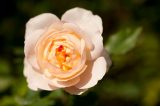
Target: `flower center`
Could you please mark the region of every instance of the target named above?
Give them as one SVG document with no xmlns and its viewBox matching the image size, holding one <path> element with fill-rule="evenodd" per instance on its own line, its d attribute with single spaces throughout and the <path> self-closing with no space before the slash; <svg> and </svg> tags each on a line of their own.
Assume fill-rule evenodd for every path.
<svg viewBox="0 0 160 106">
<path fill-rule="evenodd" d="M 63 68 L 63 71 L 66 71 L 71 69 L 72 67 L 67 63 L 69 62 L 71 58 L 70 49 L 66 48 L 62 45 L 60 45 L 57 49 L 56 47 L 56 51 L 55 55 L 59 65 L 62 70 Z"/>
<path fill-rule="evenodd" d="M 70 78 L 79 74 L 84 71 L 82 70 L 87 67 L 86 66 L 85 64 L 86 58 L 86 52 L 84 51 L 85 47 L 85 43 L 83 39 L 80 39 L 75 35 L 70 32 L 63 31 L 65 32 L 55 32 L 53 35 L 52 32 L 48 32 L 47 32 L 46 36 L 42 37 L 37 43 L 36 48 L 36 56 L 38 64 L 45 75 L 50 78 L 55 77 L 61 80 L 64 80 Z M 47 34 L 49 33 L 49 35 Z"/>
<path fill-rule="evenodd" d="M 80 59 L 80 53 L 72 46 L 75 45 L 71 42 L 66 40 L 67 39 L 60 38 L 62 39 L 53 39 L 49 41 L 45 48 L 43 55 L 44 59 L 46 60 L 54 66 L 58 68 L 62 71 L 66 71 L 70 70 L 75 66 L 77 65 Z"/>
</svg>

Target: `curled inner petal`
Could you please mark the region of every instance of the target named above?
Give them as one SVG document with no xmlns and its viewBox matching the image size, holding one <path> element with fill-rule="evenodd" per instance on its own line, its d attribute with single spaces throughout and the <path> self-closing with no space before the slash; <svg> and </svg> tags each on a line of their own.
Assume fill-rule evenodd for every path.
<svg viewBox="0 0 160 106">
<path fill-rule="evenodd" d="M 71 78 L 72 76 L 76 76 L 76 74 L 80 73 L 83 68 L 85 65 L 86 56 L 85 53 L 85 46 L 84 41 L 83 41 L 72 34 L 67 32 L 60 32 L 58 33 L 53 33 L 55 34 L 50 33 L 46 38 L 43 38 L 43 40 L 38 42 L 37 45 L 37 49 L 36 51 L 37 55 L 37 59 L 38 63 L 43 71 L 44 75 L 45 73 L 47 74 L 46 76 L 65 80 L 63 79 Z"/>
</svg>

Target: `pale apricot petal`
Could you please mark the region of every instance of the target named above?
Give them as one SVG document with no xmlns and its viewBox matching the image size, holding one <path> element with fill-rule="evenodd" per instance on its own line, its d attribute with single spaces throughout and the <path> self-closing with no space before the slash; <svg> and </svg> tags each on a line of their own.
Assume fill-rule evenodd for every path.
<svg viewBox="0 0 160 106">
<path fill-rule="evenodd" d="M 89 63 L 88 66 L 88 67 L 84 73 L 80 76 L 80 82 L 76 85 L 75 86 L 80 89 L 86 89 L 92 87 L 96 85 L 98 81 L 102 79 L 108 69 L 106 70 L 107 65 L 106 61 L 104 57 L 99 57 L 99 58 L 95 60 L 93 64 Z"/>
<path fill-rule="evenodd" d="M 76 95 L 80 95 L 89 89 L 79 89 L 73 86 L 72 87 L 68 87 L 64 88 L 65 91 L 71 94 Z"/>
<path fill-rule="evenodd" d="M 93 60 L 97 59 L 96 58 L 100 57 L 101 53 L 102 54 L 104 46 L 103 48 L 103 39 L 101 35 L 98 35 L 96 36 L 91 37 L 92 41 L 94 45 L 94 50 L 90 51 L 92 61 Z"/>
<path fill-rule="evenodd" d="M 71 9 L 65 12 L 62 17 L 61 20 L 65 22 L 73 23 L 77 25 L 83 30 L 89 33 L 91 33 L 91 32 L 96 34 L 99 33 L 97 34 L 102 34 L 103 29 L 102 25 L 102 21 L 100 17 L 97 15 L 92 15 L 94 14 L 90 11 L 85 9 L 79 8 L 75 8 Z"/>
<path fill-rule="evenodd" d="M 76 36 L 80 37 L 80 38 L 85 40 L 86 45 L 90 50 L 94 49 L 94 46 L 90 37 L 90 36 L 85 35 L 85 34 L 76 24 L 70 23 L 64 23 L 63 25 L 64 29 L 65 29 L 69 30 L 75 33 L 76 35 Z"/>
<path fill-rule="evenodd" d="M 86 60 L 86 56 L 85 53 L 86 55 L 85 51 L 86 53 L 85 48 L 85 43 L 83 39 L 81 39 L 80 46 L 81 44 L 80 49 L 81 59 L 79 60 L 76 66 L 72 67 L 72 69 L 68 71 L 60 71 L 58 70 L 60 69 L 55 66 L 47 62 L 42 62 L 41 64 L 45 65 L 45 67 L 46 67 L 50 70 L 54 70 L 49 72 L 51 73 L 51 74 L 58 79 L 60 79 L 62 81 L 63 79 L 63 81 L 65 80 L 66 81 L 74 78 L 78 76 L 84 72 L 87 66 L 85 64 Z"/>
<path fill-rule="evenodd" d="M 51 25 L 55 23 L 59 23 L 60 21 L 57 16 L 53 15 L 55 14 L 48 13 L 45 13 L 41 14 L 37 16 L 32 18 L 27 22 L 26 27 L 25 38 L 29 36 L 30 36 L 34 37 L 33 33 L 38 30 L 40 29 L 43 30 L 41 29 L 45 30 Z M 39 37 L 41 36 L 40 34 Z"/>
<path fill-rule="evenodd" d="M 103 48 L 103 39 L 101 35 L 103 30 L 102 25 L 102 21 L 100 17 L 96 15 L 93 15 L 92 12 L 81 8 L 76 8 L 69 10 L 65 13 L 64 14 L 62 17 L 62 21 L 66 22 L 73 23 L 80 27 L 80 29 L 86 34 L 84 35 L 90 37 L 90 38 L 94 45 L 94 50 L 91 51 L 91 59 L 93 60 L 100 56 L 102 52 Z"/>
<path fill-rule="evenodd" d="M 46 90 L 54 90 L 58 88 L 56 86 L 55 88 L 52 84 L 52 87 L 50 86 L 51 82 L 49 79 L 45 78 L 42 74 L 35 71 L 32 67 L 26 60 L 25 58 L 24 65 L 24 74 L 27 79 L 28 85 L 30 89 L 35 90 L 41 89 Z"/>
<path fill-rule="evenodd" d="M 79 39 L 75 36 L 71 34 L 64 34 L 63 38 L 64 38 L 69 41 L 70 41 L 74 44 L 75 48 L 76 49 L 80 50 L 81 48 L 80 49 L 81 45 L 81 40 Z"/>
<path fill-rule="evenodd" d="M 34 67 L 32 68 L 38 69 L 39 69 L 39 68 L 36 61 L 35 50 L 35 46 L 38 40 L 47 29 L 50 25 L 60 23 L 60 20 L 54 15 L 49 13 L 46 13 L 42 14 L 30 19 L 27 23 L 26 25 L 25 40 L 25 48 L 24 46 L 25 50 L 24 48 L 25 55 L 27 59 L 27 61 Z"/>
<path fill-rule="evenodd" d="M 80 78 L 78 77 L 67 81 L 58 81 L 57 79 L 53 79 L 52 81 L 53 85 L 55 85 L 57 87 L 61 88 L 68 87 L 72 86 L 76 84 L 80 81 Z"/>
<path fill-rule="evenodd" d="M 102 56 L 104 57 L 107 63 L 107 69 L 109 69 L 112 64 L 111 58 L 110 58 L 109 54 L 105 48 L 104 48 L 101 55 Z"/>
<path fill-rule="evenodd" d="M 34 37 L 30 36 L 25 39 L 24 53 L 25 53 L 26 58 L 29 63 L 30 64 L 34 67 L 32 68 L 39 69 L 39 67 L 37 63 L 35 52 L 35 46 L 37 41 L 39 37 L 39 34 L 40 36 L 42 32 L 43 34 L 43 30 L 38 30 L 32 34 L 34 34 Z"/>
</svg>

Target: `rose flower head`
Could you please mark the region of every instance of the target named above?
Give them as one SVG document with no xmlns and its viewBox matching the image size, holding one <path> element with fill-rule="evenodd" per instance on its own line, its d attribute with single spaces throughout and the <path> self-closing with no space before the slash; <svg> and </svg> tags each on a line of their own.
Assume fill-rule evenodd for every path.
<svg viewBox="0 0 160 106">
<path fill-rule="evenodd" d="M 27 79 L 27 82 L 30 89 L 35 90 L 45 90 L 52 91 L 57 89 L 62 88 L 67 92 L 71 94 L 79 95 L 86 91 L 87 89 L 92 87 L 96 85 L 98 81 L 102 79 L 105 74 L 108 70 L 111 63 L 111 61 L 107 53 L 104 49 L 103 45 L 102 30 L 103 32 L 102 22 L 101 18 L 97 15 L 93 15 L 91 11 L 80 8 L 74 8 L 65 12 L 60 20 L 58 17 L 53 14 L 49 13 L 44 13 L 32 18 L 28 21 L 26 25 L 25 40 L 24 53 L 25 51 L 24 68 L 24 74 Z"/>
</svg>

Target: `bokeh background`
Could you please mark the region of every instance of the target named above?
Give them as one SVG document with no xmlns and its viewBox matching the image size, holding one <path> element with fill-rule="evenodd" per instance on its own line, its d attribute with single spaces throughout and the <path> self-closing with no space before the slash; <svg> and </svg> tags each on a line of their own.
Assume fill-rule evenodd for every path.
<svg viewBox="0 0 160 106">
<path fill-rule="evenodd" d="M 160 34 L 160 0 L 1 0 L 0 5 L 0 106 L 160 106 Z M 67 10 L 74 7 L 80 7 L 88 9 L 99 15 L 103 21 L 104 30 L 103 34 L 105 46 L 109 53 L 112 59 L 112 67 L 102 80 L 95 86 L 82 95 L 78 96 L 70 95 L 62 90 L 58 90 L 53 92 L 41 91 L 35 92 L 28 89 L 25 77 L 23 75 L 23 67 L 24 51 L 23 53 L 25 26 L 26 22 L 32 17 L 45 12 L 50 12 L 55 14 L 59 17 Z"/>
</svg>

